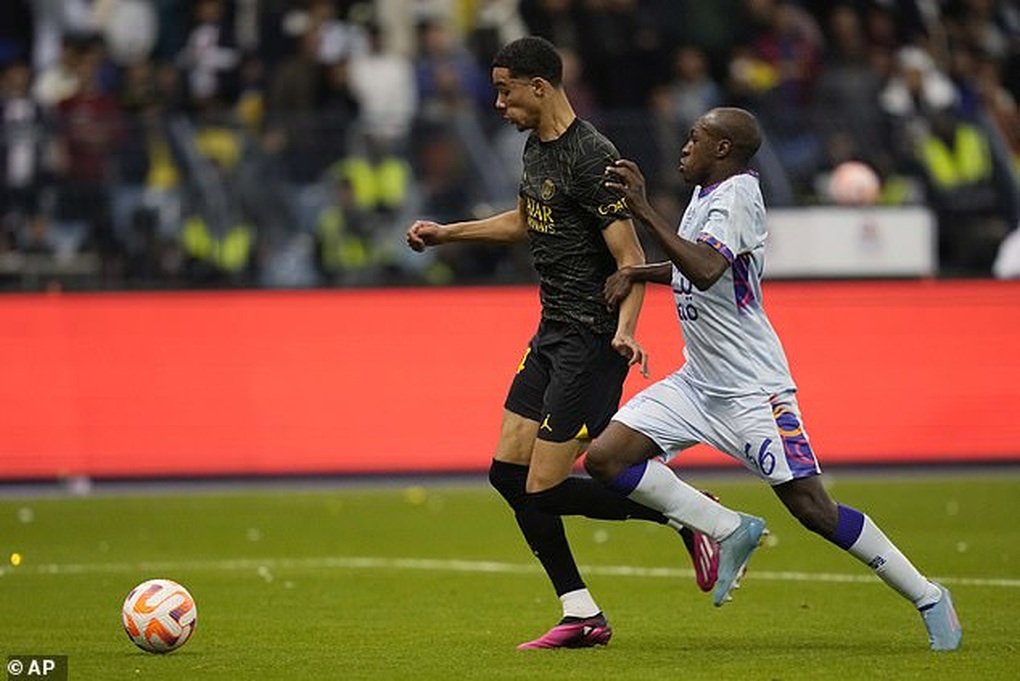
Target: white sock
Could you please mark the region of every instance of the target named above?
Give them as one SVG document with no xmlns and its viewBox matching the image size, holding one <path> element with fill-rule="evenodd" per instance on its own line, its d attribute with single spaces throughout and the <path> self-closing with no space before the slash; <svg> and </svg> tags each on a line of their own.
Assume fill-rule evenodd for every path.
<svg viewBox="0 0 1020 681">
<path fill-rule="evenodd" d="M 848 550 L 850 554 L 867 565 L 887 584 L 914 604 L 918 608 L 937 602 L 941 596 L 940 590 L 920 573 L 904 555 L 884 534 L 866 514 L 860 535 L 856 541 Z"/>
<path fill-rule="evenodd" d="M 640 480 L 628 495 L 632 500 L 659 511 L 671 521 L 701 532 L 719 541 L 731 534 L 740 524 L 740 514 L 725 507 L 679 479 L 668 466 L 656 459 L 650 459 Z"/>
<path fill-rule="evenodd" d="M 563 609 L 563 617 L 572 617 L 585 618 L 592 617 L 598 614 L 600 610 L 590 593 L 585 587 L 584 588 L 566 593 L 560 596 Z"/>
</svg>

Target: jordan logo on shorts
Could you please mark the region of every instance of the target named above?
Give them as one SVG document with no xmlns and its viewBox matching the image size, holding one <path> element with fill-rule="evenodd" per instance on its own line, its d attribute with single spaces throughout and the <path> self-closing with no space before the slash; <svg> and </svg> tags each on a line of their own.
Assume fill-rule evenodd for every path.
<svg viewBox="0 0 1020 681">
<path fill-rule="evenodd" d="M 544 429 L 550 432 L 554 431 L 550 425 L 549 426 L 549 421 L 552 414 L 547 414 L 544 419 L 540 427 L 540 430 Z"/>
</svg>

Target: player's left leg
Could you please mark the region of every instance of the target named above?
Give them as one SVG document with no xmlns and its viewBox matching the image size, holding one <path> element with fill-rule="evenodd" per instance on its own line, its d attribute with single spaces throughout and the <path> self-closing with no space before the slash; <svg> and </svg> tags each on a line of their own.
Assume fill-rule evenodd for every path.
<svg viewBox="0 0 1020 681">
<path fill-rule="evenodd" d="M 877 576 L 918 608 L 928 629 L 931 648 L 935 650 L 955 649 L 960 645 L 961 631 L 948 590 L 926 579 L 867 515 L 858 510 L 834 501 L 821 482 L 820 469 L 801 421 L 797 403 L 792 394 L 773 396 L 771 402 L 773 419 L 782 449 L 769 454 L 778 461 L 777 470 L 786 469 L 782 477 L 773 476 L 770 481 L 777 496 L 802 525 L 843 549 L 873 570 Z"/>
<path fill-rule="evenodd" d="M 948 590 L 926 578 L 888 538 L 869 516 L 854 508 L 835 502 L 825 489 L 818 475 L 794 480 L 774 487 L 776 494 L 793 515 L 808 529 L 829 540 L 872 569 L 878 577 L 909 601 L 919 610 L 928 630 L 930 647 L 934 650 L 953 650 L 960 646 L 962 631 Z"/>
</svg>

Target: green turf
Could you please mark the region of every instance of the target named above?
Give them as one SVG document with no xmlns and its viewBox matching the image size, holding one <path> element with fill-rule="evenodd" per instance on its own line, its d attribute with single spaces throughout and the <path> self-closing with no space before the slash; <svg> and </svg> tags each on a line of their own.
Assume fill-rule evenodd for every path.
<svg viewBox="0 0 1020 681">
<path fill-rule="evenodd" d="M 592 650 L 516 652 L 513 645 L 541 633 L 559 617 L 559 605 L 497 494 L 480 484 L 385 488 L 199 492 L 38 498 L 0 496 L 0 661 L 12 654 L 63 654 L 69 656 L 70 679 L 443 679 L 555 679 L 559 681 L 617 679 L 1018 679 L 1020 625 L 1020 476 L 960 474 L 953 477 L 831 477 L 833 496 L 868 512 L 922 570 L 951 586 L 966 633 L 961 652 L 931 654 L 919 616 L 887 586 L 866 578 L 869 573 L 845 553 L 796 527 L 763 484 L 735 479 L 703 480 L 729 504 L 767 517 L 773 544 L 757 553 L 734 602 L 718 610 L 695 587 L 680 543 L 670 530 L 644 522 L 610 523 L 571 518 L 567 522 L 576 556 L 616 631 L 611 646 Z M 129 642 L 119 623 L 119 604 L 133 585 L 152 576 L 175 579 L 191 589 L 198 606 L 198 629 L 184 648 L 164 657 L 142 653 Z M 13 551 L 23 556 L 19 567 L 8 564 Z"/>
</svg>

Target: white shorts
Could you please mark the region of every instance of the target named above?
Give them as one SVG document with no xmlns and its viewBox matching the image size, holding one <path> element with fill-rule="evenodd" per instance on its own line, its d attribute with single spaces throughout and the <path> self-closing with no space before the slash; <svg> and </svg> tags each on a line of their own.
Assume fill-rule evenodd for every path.
<svg viewBox="0 0 1020 681">
<path fill-rule="evenodd" d="M 799 409 L 793 389 L 769 396 L 763 393 L 733 397 L 708 396 L 696 389 L 676 372 L 632 397 L 616 414 L 613 419 L 649 437 L 661 448 L 667 461 L 683 450 L 696 444 L 705 443 L 736 459 L 771 485 L 777 485 L 791 480 L 820 474 L 821 470 L 811 448 L 807 434 L 802 425 Z"/>
</svg>

